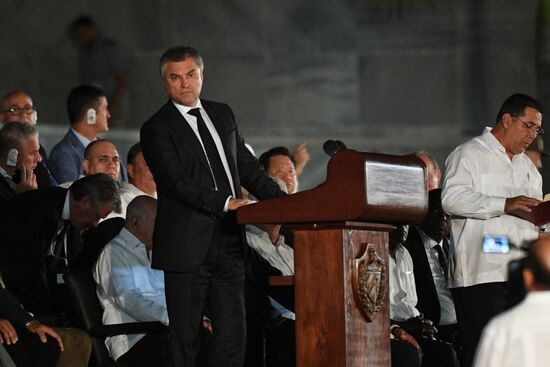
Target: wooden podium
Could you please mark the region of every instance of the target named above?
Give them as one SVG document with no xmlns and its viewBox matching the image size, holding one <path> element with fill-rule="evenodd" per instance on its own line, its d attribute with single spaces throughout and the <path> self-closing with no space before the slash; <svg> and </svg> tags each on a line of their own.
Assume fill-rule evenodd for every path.
<svg viewBox="0 0 550 367">
<path fill-rule="evenodd" d="M 238 222 L 244 224 L 281 223 L 291 226 L 294 230 L 295 275 L 293 281 L 295 289 L 297 367 L 315 367 L 390 366 L 388 243 L 388 232 L 394 228 L 393 224 L 419 223 L 428 209 L 425 166 L 416 156 L 395 156 L 346 150 L 333 155 L 328 164 L 326 181 L 316 188 L 280 198 L 268 200 L 240 208 L 237 213 Z"/>
</svg>

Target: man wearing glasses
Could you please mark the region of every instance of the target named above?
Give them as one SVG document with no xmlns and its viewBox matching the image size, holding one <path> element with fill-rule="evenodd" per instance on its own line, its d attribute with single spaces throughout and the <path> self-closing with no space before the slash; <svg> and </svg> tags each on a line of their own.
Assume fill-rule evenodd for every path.
<svg viewBox="0 0 550 367">
<path fill-rule="evenodd" d="M 5 124 L 11 122 L 23 122 L 33 126 L 37 124 L 37 112 L 32 99 L 28 94 L 22 91 L 13 91 L 6 94 L 0 102 L 1 106 L 0 117 L 0 123 Z M 37 178 L 38 187 L 40 188 L 54 186 L 56 183 L 48 168 L 48 159 L 46 151 L 42 145 L 40 144 L 39 152 L 42 159 L 38 164 L 34 172 Z"/>
<path fill-rule="evenodd" d="M 524 152 L 537 136 L 542 134 L 542 108 L 536 100 L 523 94 L 515 94 L 506 99 L 497 115 L 495 127 L 484 129 L 482 134 L 456 148 L 448 157 L 446 163 L 446 175 L 443 186 L 442 201 L 444 210 L 451 215 L 451 245 L 449 257 L 449 285 L 452 289 L 463 348 L 463 366 L 470 366 L 482 331 L 491 318 L 505 309 L 512 296 L 507 279 L 507 263 L 522 256 L 521 251 L 513 250 L 505 254 L 482 253 L 482 244 L 484 236 L 506 236 L 514 245 L 523 246 L 538 238 L 538 228 L 531 223 L 518 217 L 521 212 L 529 212 L 542 200 L 542 178 L 535 166 Z"/>
</svg>

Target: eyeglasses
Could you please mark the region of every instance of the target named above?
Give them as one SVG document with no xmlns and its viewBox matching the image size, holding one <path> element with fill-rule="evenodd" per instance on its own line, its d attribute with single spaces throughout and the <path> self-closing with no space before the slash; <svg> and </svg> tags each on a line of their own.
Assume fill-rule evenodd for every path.
<svg viewBox="0 0 550 367">
<path fill-rule="evenodd" d="M 2 111 L 4 113 L 9 113 L 12 115 L 14 115 L 31 114 L 35 111 L 35 107 L 33 106 L 25 106 L 27 107 L 20 108 L 16 107 L 12 107 L 6 110 Z"/>
<path fill-rule="evenodd" d="M 535 131 L 537 136 L 543 135 L 544 133 L 544 129 L 540 127 L 539 127 L 533 123 L 524 121 L 517 116 L 513 114 L 510 114 L 511 116 L 521 122 L 525 127 L 526 128 L 531 131 Z"/>
</svg>

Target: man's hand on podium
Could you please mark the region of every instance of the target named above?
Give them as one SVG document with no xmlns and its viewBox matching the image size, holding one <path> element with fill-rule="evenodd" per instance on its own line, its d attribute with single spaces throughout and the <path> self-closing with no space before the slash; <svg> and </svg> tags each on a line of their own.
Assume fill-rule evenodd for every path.
<svg viewBox="0 0 550 367">
<path fill-rule="evenodd" d="M 231 211 L 238 209 L 239 207 L 251 204 L 256 203 L 256 201 L 247 199 L 231 198 L 228 203 L 228 210 Z"/>
</svg>

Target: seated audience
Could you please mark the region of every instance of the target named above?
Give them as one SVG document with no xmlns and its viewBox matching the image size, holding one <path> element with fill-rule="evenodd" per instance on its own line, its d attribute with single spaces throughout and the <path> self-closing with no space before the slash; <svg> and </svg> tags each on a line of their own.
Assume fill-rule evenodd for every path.
<svg viewBox="0 0 550 367">
<path fill-rule="evenodd" d="M 432 321 L 439 331 L 435 336 L 439 339 L 454 343 L 456 334 L 458 331 L 456 313 L 452 296 L 447 283 L 447 265 L 449 222 L 449 217 L 442 209 L 440 189 L 434 189 L 429 192 L 429 207 L 427 215 L 421 224 L 410 226 L 404 246 L 408 251 L 413 261 L 414 277 L 418 300 L 416 307 L 426 318 Z"/>
<path fill-rule="evenodd" d="M 476 353 L 474 366 L 479 367 L 509 367 L 522 366 L 537 367 L 547 366 L 550 360 L 550 351 L 548 347 L 550 340 L 550 315 L 547 311 L 550 307 L 550 239 L 544 238 L 538 240 L 531 245 L 526 259 L 522 260 L 524 265 L 523 274 L 523 279 L 527 294 L 526 298 L 517 306 L 493 318 L 483 331 L 480 343 Z"/>
<path fill-rule="evenodd" d="M 1 102 L 0 122 L 4 124 L 12 122 L 23 122 L 35 127 L 37 121 L 37 111 L 33 104 L 33 100 L 29 95 L 22 91 L 13 91 L 8 93 L 2 98 Z M 42 145 L 40 144 L 39 152 L 42 159 L 37 165 L 34 171 L 37 179 L 38 187 L 42 188 L 45 187 L 55 186 L 56 183 L 49 169 L 48 157 L 46 151 Z"/>
<path fill-rule="evenodd" d="M 416 307 L 417 297 L 412 259 L 406 248 L 402 245 L 407 237 L 407 226 L 400 226 L 390 233 L 389 247 L 390 259 L 389 257 L 390 313 L 392 323 L 398 325 L 414 337 L 423 352 L 422 366 L 440 366 L 445 367 L 458 366 L 457 355 L 451 346 L 434 338 L 437 331 L 431 320 L 424 318 Z"/>
<path fill-rule="evenodd" d="M 159 321 L 167 325 L 168 319 L 165 297 L 163 272 L 151 268 L 152 239 L 157 207 L 156 200 L 147 196 L 138 196 L 128 206 L 125 226 L 117 236 L 107 244 L 101 252 L 94 268 L 94 278 L 97 284 L 97 294 L 104 309 L 103 324 L 145 321 Z M 168 364 L 168 341 L 166 335 L 152 334 L 137 334 L 135 335 L 120 335 L 108 337 L 105 343 L 113 359 L 134 366 L 163 366 Z"/>
<path fill-rule="evenodd" d="M 62 140 L 54 146 L 50 154 L 50 168 L 56 180 L 61 183 L 76 181 L 82 173 L 82 163 L 84 159 L 84 152 L 86 147 L 93 141 L 97 140 L 99 134 L 104 133 L 108 131 L 108 120 L 110 116 L 108 109 L 108 103 L 104 94 L 99 88 L 87 85 L 83 85 L 73 89 L 69 94 L 67 101 L 67 107 L 69 119 L 71 126 L 68 132 Z M 123 182 L 127 180 L 126 168 L 121 164 L 120 171 Z"/>
<path fill-rule="evenodd" d="M 41 159 L 39 152 L 38 136 L 38 132 L 35 127 L 21 122 L 14 122 L 3 126 L 0 130 L 0 201 L 5 201 L 11 199 L 17 194 L 27 191 L 36 189 L 38 186 L 34 170 Z"/>
</svg>

